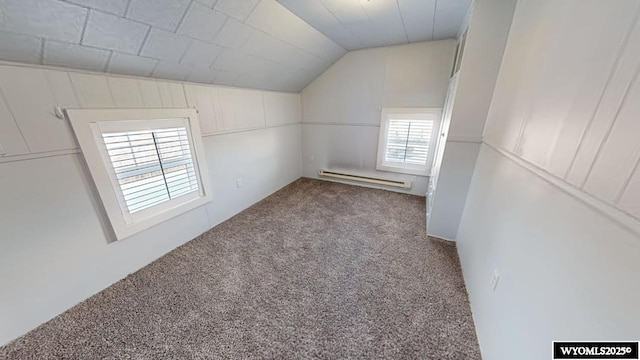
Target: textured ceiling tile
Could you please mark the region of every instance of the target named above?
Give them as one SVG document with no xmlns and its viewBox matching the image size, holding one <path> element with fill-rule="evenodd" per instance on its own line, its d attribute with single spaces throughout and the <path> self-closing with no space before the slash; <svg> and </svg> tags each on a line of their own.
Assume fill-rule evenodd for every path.
<svg viewBox="0 0 640 360">
<path fill-rule="evenodd" d="M 183 81 L 185 80 L 192 70 L 193 66 L 189 64 L 185 64 L 164 62 L 160 62 L 154 71 L 153 76 L 158 78 L 174 80 Z"/>
<path fill-rule="evenodd" d="M 338 53 L 346 51 L 345 50 L 299 18 L 280 4 L 275 1 L 262 0 L 257 6 L 247 20 L 247 23 L 267 33 L 317 55 L 328 59 L 335 60 Z M 276 22 L 272 19 L 278 19 Z"/>
<path fill-rule="evenodd" d="M 193 66 L 185 80 L 192 82 L 204 83 L 209 84 L 213 82 L 215 78 L 215 74 L 213 70 L 207 67 L 197 66 Z"/>
<path fill-rule="evenodd" d="M 435 13 L 435 8 L 436 0 L 425 0 L 421 1 L 407 0 L 398 0 L 398 4 L 402 15 L 406 32 L 410 42 L 414 42 L 431 40 L 433 35 L 433 21 Z"/>
<path fill-rule="evenodd" d="M 139 76 L 150 76 L 158 63 L 158 60 L 114 52 L 110 58 L 107 70 L 108 72 L 117 74 Z"/>
<path fill-rule="evenodd" d="M 286 62 L 290 60 L 291 53 L 293 52 L 293 46 L 268 34 L 258 31 L 256 31 L 242 48 L 242 51 L 250 54 L 259 56 L 273 61 L 282 62 Z"/>
<path fill-rule="evenodd" d="M 362 5 L 366 12 L 373 27 L 377 29 L 379 34 L 381 34 L 384 40 L 385 45 L 391 45 L 404 44 L 408 43 L 408 38 L 407 38 L 403 22 L 398 5 L 396 1 L 391 2 L 387 1 L 371 1 L 367 2 L 363 2 Z"/>
<path fill-rule="evenodd" d="M 171 31 L 175 31 L 180 21 L 184 15 L 191 0 L 131 0 L 128 12 L 126 17 L 152 25 L 159 28 Z"/>
<path fill-rule="evenodd" d="M 249 15 L 259 1 L 260 0 L 219 0 L 213 9 L 215 9 L 228 15 L 238 20 L 242 21 L 246 20 Z"/>
<path fill-rule="evenodd" d="M 242 72 L 256 72 L 256 69 L 266 69 L 269 67 L 264 64 L 274 63 L 272 62 L 250 54 L 232 49 L 225 49 L 215 62 L 213 68 L 221 70 L 241 73 Z"/>
<path fill-rule="evenodd" d="M 36 64 L 40 62 L 41 46 L 42 40 L 36 37 L 0 31 L 0 59 L 8 61 L 16 61 Z"/>
<path fill-rule="evenodd" d="M 112 15 L 96 11 L 91 11 L 89 17 L 82 43 L 83 45 L 87 45 L 102 48 L 128 53 L 137 54 L 149 29 L 149 26 Z"/>
<path fill-rule="evenodd" d="M 471 0 L 450 0 L 446 1 L 440 1 L 437 3 L 435 21 L 433 33 L 433 39 L 437 40 L 455 37 L 466 15 L 467 10 L 470 6 Z"/>
<path fill-rule="evenodd" d="M 242 47 L 251 37 L 256 30 L 230 17 L 229 19 L 216 36 L 213 41 L 215 43 L 227 47 L 238 49 Z"/>
<path fill-rule="evenodd" d="M 320 0 L 309 0 L 305 1 L 293 0 L 279 0 L 277 1 L 286 7 L 295 14 L 302 17 L 304 16 L 304 20 L 316 29 L 334 41 L 342 47 L 349 50 L 358 49 L 362 47 L 360 42 L 349 30 L 345 28 L 329 10 L 324 6 Z"/>
<path fill-rule="evenodd" d="M 100 10 L 118 15 L 124 15 L 126 8 L 128 0 L 65 0 L 68 2 L 91 8 Z"/>
<path fill-rule="evenodd" d="M 233 85 L 238 76 L 238 73 L 234 72 L 225 71 L 216 69 L 212 69 L 214 77 L 213 81 L 217 84 L 226 85 Z"/>
<path fill-rule="evenodd" d="M 215 4 L 217 0 L 194 0 L 210 8 L 212 8 Z"/>
<path fill-rule="evenodd" d="M 47 0 L 2 0 L 0 3 L 0 29 L 18 33 L 74 43 L 79 43 L 88 10 L 78 6 L 57 1 Z"/>
<path fill-rule="evenodd" d="M 186 51 L 181 61 L 183 63 L 187 63 L 196 65 L 209 67 L 218 57 L 225 48 L 215 45 L 196 40 L 194 39 Z"/>
<path fill-rule="evenodd" d="M 45 41 L 43 60 L 44 64 L 48 65 L 52 65 L 95 71 L 103 71 L 110 55 L 110 51 L 96 49 L 85 47 L 79 45 L 63 43 L 54 41 Z"/>
<path fill-rule="evenodd" d="M 223 14 L 206 7 L 194 1 L 189 8 L 184 18 L 179 27 L 177 32 L 203 41 L 211 42 L 224 24 L 227 17 Z"/>
<path fill-rule="evenodd" d="M 140 54 L 140 55 L 154 58 L 165 61 L 173 62 L 177 63 L 181 58 L 192 40 L 183 36 L 170 32 L 158 29 L 152 28 L 144 45 Z"/>
<path fill-rule="evenodd" d="M 469 8 L 471 0 L 368 0 L 276 0 L 281 4 L 335 42 L 346 49 L 352 50 L 413 42 L 442 39 L 455 37 Z M 272 6 L 262 2 L 256 12 Z M 263 20 L 273 17 L 260 15 L 257 17 Z M 286 37 L 278 36 L 288 41 Z M 301 43 L 295 43 L 301 47 Z"/>
<path fill-rule="evenodd" d="M 360 1 L 329 0 L 320 0 L 336 17 L 340 22 L 344 24 L 357 22 L 368 21 L 368 17 L 361 4 Z"/>
</svg>

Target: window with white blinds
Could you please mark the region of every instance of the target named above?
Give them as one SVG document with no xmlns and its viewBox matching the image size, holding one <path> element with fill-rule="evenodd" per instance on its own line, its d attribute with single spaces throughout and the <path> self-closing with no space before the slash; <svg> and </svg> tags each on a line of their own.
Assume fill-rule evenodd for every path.
<svg viewBox="0 0 640 360">
<path fill-rule="evenodd" d="M 139 211 L 199 190 L 186 127 L 163 129 L 107 133 L 103 133 L 102 137 L 108 153 L 113 170 L 129 213 L 133 214 Z"/>
<path fill-rule="evenodd" d="M 380 170 L 390 171 L 420 175 L 428 175 L 433 157 L 433 150 L 435 146 L 436 135 L 439 124 L 441 109 L 412 109 L 383 109 L 382 114 L 377 167 Z"/>
<path fill-rule="evenodd" d="M 434 124 L 434 120 L 419 120 L 397 119 L 389 119 L 387 139 L 387 145 L 385 151 L 385 162 L 390 162 L 408 164 L 425 165 L 427 162 L 430 143 Z"/>
<path fill-rule="evenodd" d="M 212 198 L 196 110 L 189 109 L 67 109 L 66 113 L 70 120 L 91 174 L 117 239 L 124 238 L 209 202 Z"/>
</svg>

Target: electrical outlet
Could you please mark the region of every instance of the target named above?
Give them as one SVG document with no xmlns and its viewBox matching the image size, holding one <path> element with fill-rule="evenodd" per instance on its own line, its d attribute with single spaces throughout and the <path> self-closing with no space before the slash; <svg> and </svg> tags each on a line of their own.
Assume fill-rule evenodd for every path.
<svg viewBox="0 0 640 360">
<path fill-rule="evenodd" d="M 500 279 L 500 275 L 497 269 L 494 269 L 493 275 L 492 276 L 490 285 L 492 291 L 495 291 L 498 285 Z"/>
<path fill-rule="evenodd" d="M 242 178 L 238 178 L 236 181 L 236 184 L 237 188 L 242 188 L 243 184 L 243 182 Z"/>
<path fill-rule="evenodd" d="M 315 157 L 314 155 L 310 155 L 309 158 L 309 162 L 313 162 L 311 163 L 315 162 Z"/>
</svg>

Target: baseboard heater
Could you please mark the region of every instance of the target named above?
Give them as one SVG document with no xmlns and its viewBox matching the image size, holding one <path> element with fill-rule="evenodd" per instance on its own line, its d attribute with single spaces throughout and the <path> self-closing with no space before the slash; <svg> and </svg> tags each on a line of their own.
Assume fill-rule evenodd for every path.
<svg viewBox="0 0 640 360">
<path fill-rule="evenodd" d="M 359 175 L 342 172 L 330 171 L 324 170 L 320 170 L 318 173 L 319 176 L 361 182 L 374 184 L 395 187 L 401 188 L 410 189 L 412 185 L 412 181 L 393 180 L 381 178 Z"/>
</svg>

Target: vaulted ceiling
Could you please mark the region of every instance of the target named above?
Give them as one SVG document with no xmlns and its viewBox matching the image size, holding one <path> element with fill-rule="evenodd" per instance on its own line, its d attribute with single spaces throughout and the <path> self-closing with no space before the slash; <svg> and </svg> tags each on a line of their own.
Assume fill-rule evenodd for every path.
<svg viewBox="0 0 640 360">
<path fill-rule="evenodd" d="M 278 0 L 203 0 L 0 0 L 0 60 L 4 60 L 130 75 L 297 92 L 323 72 L 349 50 L 361 48 L 454 37 L 471 0 Z"/>
<path fill-rule="evenodd" d="M 452 38 L 456 36 L 472 0 L 277 0 L 277 1 L 345 49 L 350 50 Z"/>
</svg>

